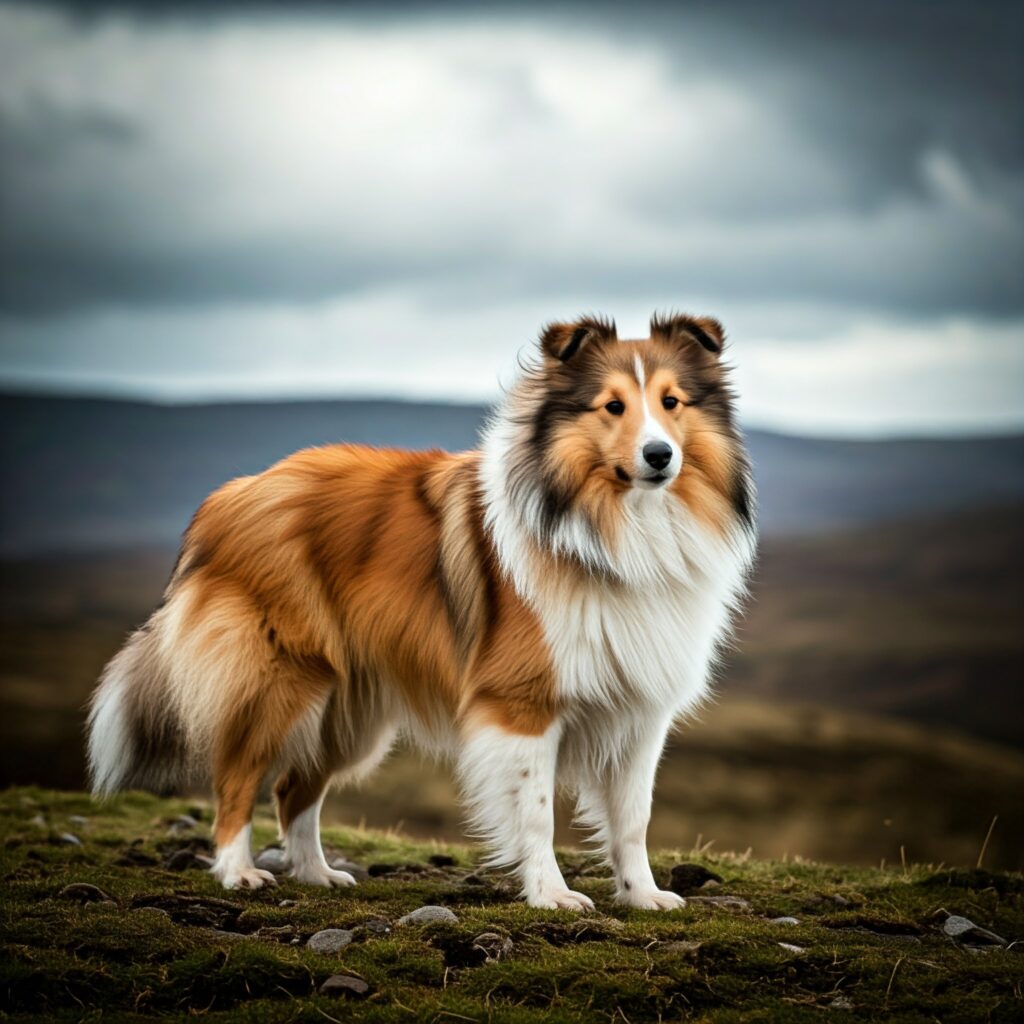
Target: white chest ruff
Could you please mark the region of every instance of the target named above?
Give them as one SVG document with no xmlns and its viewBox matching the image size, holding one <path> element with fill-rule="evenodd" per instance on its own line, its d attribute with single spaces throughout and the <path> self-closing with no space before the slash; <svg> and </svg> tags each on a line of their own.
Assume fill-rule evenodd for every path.
<svg viewBox="0 0 1024 1024">
<path fill-rule="evenodd" d="M 560 699 L 571 708 L 644 709 L 681 713 L 698 702 L 706 694 L 708 667 L 717 645 L 728 628 L 729 608 L 720 598 L 697 589 L 664 586 L 644 591 L 595 582 L 563 600 L 541 598 L 532 602 L 541 620 L 553 659 Z"/>
<path fill-rule="evenodd" d="M 491 502 L 487 516 L 501 562 L 520 594 L 539 616 L 554 663 L 559 694 L 568 709 L 643 710 L 679 714 L 698 703 L 707 690 L 709 664 L 728 629 L 731 611 L 741 593 L 752 553 L 752 541 L 744 535 L 725 540 L 699 521 L 671 494 L 637 494 L 625 505 L 623 527 L 616 550 L 607 550 L 581 522 L 566 519 L 558 546 L 563 554 L 579 553 L 584 563 L 604 568 L 581 581 L 577 572 L 559 572 L 540 556 L 529 525 L 505 499 Z"/>
</svg>

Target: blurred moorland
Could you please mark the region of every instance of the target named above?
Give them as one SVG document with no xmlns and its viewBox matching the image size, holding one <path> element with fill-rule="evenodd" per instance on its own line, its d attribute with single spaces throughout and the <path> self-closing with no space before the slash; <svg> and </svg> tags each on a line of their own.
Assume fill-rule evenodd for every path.
<svg viewBox="0 0 1024 1024">
<path fill-rule="evenodd" d="M 832 442 L 754 434 L 751 441 L 762 485 L 765 537 L 748 611 L 718 677 L 718 700 L 679 734 L 662 766 L 652 829 L 653 846 L 706 845 L 769 857 L 800 856 L 860 863 L 915 861 L 973 864 L 993 817 L 998 815 L 985 863 L 1019 870 L 1024 864 L 1024 711 L 1014 695 L 1024 674 L 1024 641 L 1019 627 L 1024 585 L 1015 569 L 1024 553 L 1024 506 L 1015 498 L 1022 448 L 1020 439 L 912 442 Z M 172 543 L 194 505 L 218 480 L 257 469 L 295 447 L 341 437 L 450 448 L 472 444 L 480 409 L 386 404 L 320 403 L 182 408 L 21 398 L 4 404 L 9 423 L 3 460 L 5 557 L 0 595 L 0 742 L 3 782 L 82 787 L 82 708 L 104 662 L 157 602 L 175 555 Z M 334 796 L 328 819 L 402 829 L 421 837 L 457 838 L 461 825 L 449 772 L 400 750 L 364 788 Z M 580 841 L 566 826 L 561 841 Z"/>
</svg>

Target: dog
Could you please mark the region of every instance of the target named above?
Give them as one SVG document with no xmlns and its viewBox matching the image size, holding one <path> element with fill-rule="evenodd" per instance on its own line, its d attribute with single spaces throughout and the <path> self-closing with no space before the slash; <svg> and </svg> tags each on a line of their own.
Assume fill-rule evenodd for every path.
<svg viewBox="0 0 1024 1024">
<path fill-rule="evenodd" d="M 595 316 L 544 327 L 536 350 L 486 426 L 480 450 L 456 454 L 335 445 L 302 450 L 257 475 L 232 480 L 205 500 L 189 525 L 162 603 L 108 664 L 92 698 L 87 753 L 96 794 L 138 787 L 161 791 L 211 778 L 217 802 L 213 873 L 225 887 L 258 889 L 275 878 L 254 865 L 250 846 L 251 816 L 262 781 L 271 776 L 290 876 L 317 886 L 352 886 L 354 877 L 327 864 L 319 838 L 320 808 L 330 781 L 353 783 L 379 764 L 398 737 L 454 759 L 470 826 L 489 845 L 489 864 L 514 870 L 529 906 L 589 910 L 593 902 L 566 885 L 552 849 L 555 785 L 575 798 L 579 823 L 590 829 L 614 874 L 616 900 L 633 907 L 672 911 L 685 901 L 654 882 L 645 842 L 656 770 L 667 736 L 709 694 L 709 673 L 744 590 L 755 547 L 755 492 L 722 353 L 725 333 L 715 318 L 655 315 L 647 340 L 620 341 L 613 322 Z"/>
</svg>

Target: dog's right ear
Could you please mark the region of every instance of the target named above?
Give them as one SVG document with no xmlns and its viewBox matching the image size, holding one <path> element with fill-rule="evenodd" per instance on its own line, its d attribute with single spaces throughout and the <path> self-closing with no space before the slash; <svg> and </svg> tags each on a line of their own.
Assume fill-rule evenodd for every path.
<svg viewBox="0 0 1024 1024">
<path fill-rule="evenodd" d="M 617 339 L 616 327 L 613 321 L 588 316 L 571 323 L 550 323 L 541 331 L 540 344 L 542 351 L 547 358 L 555 363 L 564 364 L 578 356 L 589 347 Z"/>
</svg>

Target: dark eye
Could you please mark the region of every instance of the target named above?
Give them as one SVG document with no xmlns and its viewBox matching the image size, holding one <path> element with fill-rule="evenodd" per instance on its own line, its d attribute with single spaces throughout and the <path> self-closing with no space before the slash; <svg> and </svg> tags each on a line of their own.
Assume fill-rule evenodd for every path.
<svg viewBox="0 0 1024 1024">
<path fill-rule="evenodd" d="M 674 396 L 669 395 L 662 398 L 662 405 L 666 410 L 670 410 L 676 408 L 680 401 Z"/>
<path fill-rule="evenodd" d="M 624 414 L 625 408 L 624 403 L 618 400 L 612 400 L 606 404 L 605 409 L 613 415 L 618 416 Z"/>
</svg>

